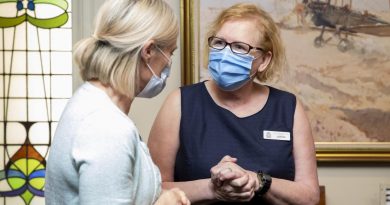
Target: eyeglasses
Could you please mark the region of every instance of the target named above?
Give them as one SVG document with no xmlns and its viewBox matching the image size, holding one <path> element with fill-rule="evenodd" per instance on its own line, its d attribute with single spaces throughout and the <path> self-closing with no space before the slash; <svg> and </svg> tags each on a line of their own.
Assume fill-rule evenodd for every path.
<svg viewBox="0 0 390 205">
<path fill-rule="evenodd" d="M 235 42 L 229 43 L 222 39 L 214 36 L 212 36 L 208 38 L 208 43 L 209 47 L 219 50 L 223 50 L 228 44 L 233 53 L 238 54 L 247 54 L 253 49 L 259 50 L 264 52 L 264 49 L 258 47 L 254 47 L 248 44 L 241 42 Z"/>
</svg>

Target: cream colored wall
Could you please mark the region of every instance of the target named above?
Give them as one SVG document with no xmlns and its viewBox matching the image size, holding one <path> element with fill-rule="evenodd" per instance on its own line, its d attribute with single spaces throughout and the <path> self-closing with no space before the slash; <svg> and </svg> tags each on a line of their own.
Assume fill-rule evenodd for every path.
<svg viewBox="0 0 390 205">
<path fill-rule="evenodd" d="M 388 165 L 370 164 L 372 165 L 354 165 L 350 166 L 338 164 L 334 165 L 320 165 L 318 170 L 319 176 L 320 184 L 326 186 L 326 199 L 327 205 L 384 205 L 384 194 L 381 190 L 381 185 L 385 185 L 390 188 L 390 168 Z"/>
<path fill-rule="evenodd" d="M 328 165 L 320 164 L 318 169 L 320 184 L 326 186 L 326 197 L 327 205 L 385 205 L 381 203 L 381 194 L 380 189 L 382 184 L 387 184 L 390 189 L 390 165 L 377 165 L 373 164 L 369 165 L 348 165 L 340 164 Z M 150 128 L 157 113 L 164 100 L 169 93 L 180 86 L 181 82 L 180 77 L 180 45 L 178 40 L 178 45 L 179 49 L 174 53 L 171 75 L 168 80 L 166 89 L 158 96 L 152 99 L 136 99 L 131 108 L 130 116 L 133 120 L 138 128 L 144 140 L 147 141 Z M 73 36 L 73 43 L 85 36 L 90 34 L 92 25 L 92 21 L 98 7 L 105 0 L 82 0 L 73 2 L 73 23 L 74 27 Z M 167 0 L 174 9 L 177 15 L 180 16 L 180 0 Z M 74 88 L 77 88 L 81 83 L 76 66 L 74 69 Z"/>
</svg>

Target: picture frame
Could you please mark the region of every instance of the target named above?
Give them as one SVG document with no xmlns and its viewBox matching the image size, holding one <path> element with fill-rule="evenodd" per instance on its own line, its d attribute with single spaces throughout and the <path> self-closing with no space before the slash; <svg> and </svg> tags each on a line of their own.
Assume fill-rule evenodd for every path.
<svg viewBox="0 0 390 205">
<path fill-rule="evenodd" d="M 390 123 L 390 93 L 388 94 L 380 87 L 384 83 L 384 88 L 389 87 L 390 89 L 390 84 L 384 81 L 390 81 L 390 74 L 383 69 L 378 69 L 378 73 L 381 81 L 376 81 L 375 76 L 364 78 L 370 80 L 378 85 L 380 92 L 371 87 L 367 88 L 367 83 L 358 86 L 359 80 L 363 78 L 358 76 L 358 79 L 354 85 L 346 83 L 345 87 L 340 87 L 340 93 L 345 94 L 346 107 L 336 99 L 337 103 L 333 105 L 317 103 L 317 107 L 323 106 L 327 108 L 323 113 L 336 108 L 339 115 L 332 123 L 332 116 L 326 116 L 328 120 L 318 121 L 320 115 L 311 113 L 311 108 L 306 104 L 311 102 L 306 100 L 307 96 L 315 94 L 303 85 L 297 90 L 291 90 L 303 103 L 308 112 L 309 118 L 312 124 L 313 134 L 315 138 L 316 156 L 318 162 L 390 162 L 390 130 L 387 128 Z M 201 38 L 205 38 L 204 33 L 203 23 L 212 19 L 206 12 L 202 11 L 202 4 L 206 4 L 210 2 L 205 0 L 180 0 L 181 14 L 180 13 L 181 22 L 181 45 L 182 49 L 181 58 L 182 66 L 181 70 L 182 76 L 182 85 L 187 85 L 199 82 L 202 77 L 202 56 L 204 56 L 204 52 L 202 52 L 202 42 Z M 342 51 L 343 47 L 339 48 L 341 39 L 339 43 L 332 43 L 333 39 L 329 40 L 318 48 L 312 40 L 309 45 L 313 45 L 309 52 L 313 51 L 322 55 L 327 56 L 325 49 L 331 55 L 349 55 L 352 60 L 363 57 L 369 59 L 371 55 L 362 52 L 370 52 L 372 51 L 363 50 L 370 42 L 385 50 L 372 52 L 385 52 L 377 54 L 384 59 L 389 59 L 390 47 L 389 43 L 385 43 L 382 47 L 378 45 L 390 40 L 390 30 L 389 25 L 381 25 L 381 27 L 375 27 L 373 31 L 371 26 L 360 26 L 353 33 L 349 31 L 341 32 L 341 35 L 349 35 L 355 44 L 353 48 L 349 48 L 345 51 Z M 352 66 L 359 66 L 359 64 L 351 61 L 351 66 L 346 61 L 346 66 L 340 64 L 342 72 L 333 67 L 327 66 L 337 73 L 330 75 L 323 68 L 315 71 L 320 71 L 326 75 L 326 79 L 321 81 L 318 90 L 327 89 L 332 93 L 333 84 L 338 81 L 337 75 L 341 75 L 347 73 L 347 69 Z M 307 28 L 302 29 L 294 27 L 287 27 L 281 28 L 282 38 L 284 37 L 286 31 L 295 35 L 307 35 L 311 36 L 321 32 L 321 29 L 311 25 Z M 209 9 L 208 13 L 214 13 L 235 3 L 244 2 L 239 0 L 224 0 L 222 4 L 219 0 L 215 0 Z M 360 87 L 365 93 L 368 89 L 375 93 L 371 95 L 366 92 L 364 97 L 376 102 L 374 108 L 357 94 L 359 90 L 354 90 L 353 86 Z M 372 57 L 372 62 L 367 62 L 367 65 L 374 65 L 375 69 L 381 67 L 379 60 Z M 298 1 L 288 1 L 278 0 L 276 1 L 263 1 L 268 3 L 280 1 L 286 7 Z M 336 5 L 333 0 L 322 0 L 322 2 L 340 8 L 348 5 Z M 348 2 L 353 2 L 352 6 L 359 7 L 363 6 L 360 0 L 351 0 Z M 324 28 L 327 38 L 332 38 L 331 33 L 332 29 Z M 286 44 L 287 61 L 289 57 L 288 39 L 283 39 Z M 379 130 L 371 130 L 366 126 L 372 126 L 375 123 L 380 123 L 375 125 Z M 337 128 L 337 122 L 346 127 L 350 126 L 351 131 L 346 128 Z M 374 32 L 384 34 L 380 36 L 367 37 Z M 389 68 L 390 62 L 387 60 L 383 62 L 383 66 Z M 353 104 L 352 100 L 361 101 L 365 105 Z M 364 123 L 358 120 L 366 118 L 374 122 L 368 121 Z M 390 22 L 390 16 L 386 16 L 383 22 Z M 309 73 L 305 73 L 308 80 L 313 80 Z M 328 131 L 325 132 L 316 132 L 322 127 Z M 319 141 L 316 137 L 321 134 L 326 137 L 320 139 Z M 364 29 L 368 30 L 371 34 L 363 33 Z M 304 68 L 306 64 L 297 64 Z M 336 131 L 331 135 L 333 127 Z M 350 79 L 346 78 L 341 80 L 347 81 Z M 348 100 L 347 96 L 351 96 L 351 100 Z M 347 7 L 355 12 L 354 8 Z M 305 81 L 304 77 L 298 80 Z M 362 42 L 367 44 L 357 45 Z M 364 133 L 360 134 L 353 135 L 353 133 Z M 374 9 L 369 10 L 364 12 L 370 12 Z M 291 8 L 296 9 L 293 4 Z M 327 94 L 322 93 L 323 96 L 327 96 Z M 360 12 L 360 8 L 355 11 Z M 287 86 L 281 86 L 283 89 Z M 309 94 L 304 92 L 308 90 Z M 276 3 L 273 3 L 275 8 Z M 368 43 L 362 40 L 365 39 Z M 278 24 L 280 27 L 280 20 Z M 364 106 L 368 107 L 363 109 Z"/>
</svg>

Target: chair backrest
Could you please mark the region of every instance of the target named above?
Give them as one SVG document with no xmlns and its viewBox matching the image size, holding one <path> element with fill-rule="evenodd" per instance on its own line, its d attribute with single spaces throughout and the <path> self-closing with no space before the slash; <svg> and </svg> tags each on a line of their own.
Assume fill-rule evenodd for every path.
<svg viewBox="0 0 390 205">
<path fill-rule="evenodd" d="M 320 200 L 318 204 L 319 205 L 326 205 L 326 201 L 325 198 L 326 200 L 325 195 L 326 197 L 325 192 L 325 186 L 321 185 L 320 188 Z"/>
</svg>

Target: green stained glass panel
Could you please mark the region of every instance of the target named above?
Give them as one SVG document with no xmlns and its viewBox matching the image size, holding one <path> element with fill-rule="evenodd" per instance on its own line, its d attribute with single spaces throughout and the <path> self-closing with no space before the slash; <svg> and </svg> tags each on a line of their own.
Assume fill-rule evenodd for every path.
<svg viewBox="0 0 390 205">
<path fill-rule="evenodd" d="M 0 0 L 0 145 L 0 205 L 44 205 L 44 191 L 46 159 L 53 134 L 62 111 L 67 101 L 72 96 L 72 33 L 70 0 Z"/>
</svg>

